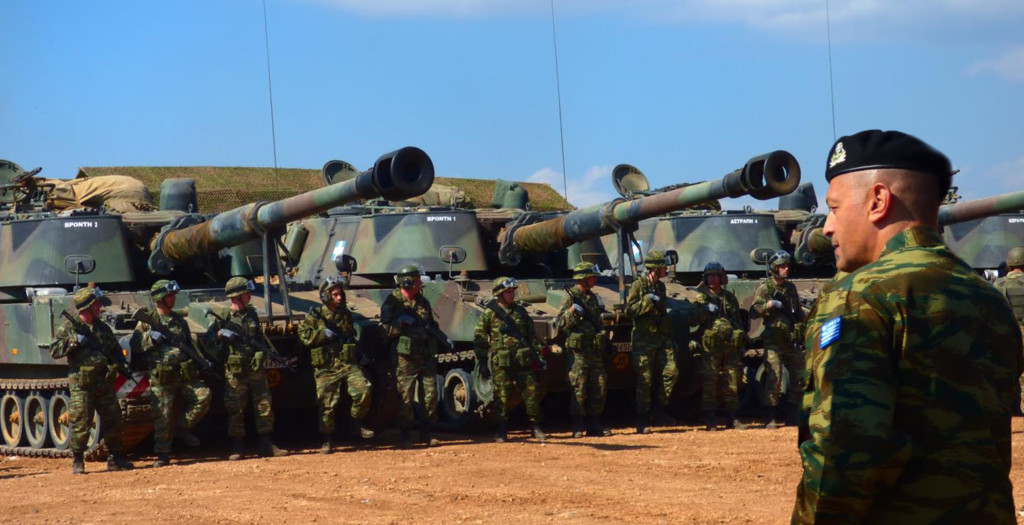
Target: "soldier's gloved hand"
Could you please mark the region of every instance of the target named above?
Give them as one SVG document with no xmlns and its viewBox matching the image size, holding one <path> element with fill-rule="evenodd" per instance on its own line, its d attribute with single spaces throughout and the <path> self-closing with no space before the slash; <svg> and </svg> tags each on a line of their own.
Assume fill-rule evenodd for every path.
<svg viewBox="0 0 1024 525">
<path fill-rule="evenodd" d="M 708 303 L 707 307 L 708 311 L 712 313 L 717 313 L 718 309 L 719 309 L 717 305 Z"/>
<path fill-rule="evenodd" d="M 486 359 L 480 362 L 480 377 L 486 380 L 491 378 L 491 372 L 490 367 Z"/>
<path fill-rule="evenodd" d="M 230 341 L 234 340 L 237 334 L 233 331 L 229 329 L 223 328 L 217 331 L 218 338 L 222 338 Z"/>
<path fill-rule="evenodd" d="M 79 345 L 85 344 L 87 339 L 84 335 L 80 334 L 76 334 L 76 340 Z"/>
<path fill-rule="evenodd" d="M 150 339 L 154 342 L 158 342 L 164 338 L 164 336 L 161 332 L 154 330 L 150 330 Z"/>
<path fill-rule="evenodd" d="M 338 334 L 329 328 L 325 328 L 325 334 L 328 339 L 336 339 L 340 336 Z"/>
<path fill-rule="evenodd" d="M 768 302 L 769 307 L 773 309 L 778 309 L 783 307 L 782 302 L 776 299 L 772 299 L 772 300 Z"/>
<path fill-rule="evenodd" d="M 409 326 L 415 324 L 416 320 L 412 316 L 408 314 L 403 314 L 397 318 L 397 321 L 400 326 Z"/>
<path fill-rule="evenodd" d="M 650 300 L 656 303 L 660 301 L 661 297 L 653 293 L 650 293 L 646 295 Z"/>
<path fill-rule="evenodd" d="M 691 352 L 695 352 L 699 350 L 699 344 L 694 340 L 690 340 L 688 343 L 688 348 Z"/>
<path fill-rule="evenodd" d="M 571 311 L 576 314 L 581 315 L 584 313 L 584 308 L 578 304 L 577 303 L 573 303 L 571 307 Z"/>
</svg>

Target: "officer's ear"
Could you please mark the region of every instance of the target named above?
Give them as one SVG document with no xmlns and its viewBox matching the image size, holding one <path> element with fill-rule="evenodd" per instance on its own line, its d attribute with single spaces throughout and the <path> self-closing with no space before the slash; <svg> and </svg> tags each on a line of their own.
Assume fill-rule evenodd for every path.
<svg viewBox="0 0 1024 525">
<path fill-rule="evenodd" d="M 873 224 L 877 224 L 884 221 L 889 218 L 893 211 L 896 204 L 893 193 L 890 188 L 885 182 L 877 181 L 869 186 L 864 209 L 867 215 L 867 219 Z"/>
</svg>

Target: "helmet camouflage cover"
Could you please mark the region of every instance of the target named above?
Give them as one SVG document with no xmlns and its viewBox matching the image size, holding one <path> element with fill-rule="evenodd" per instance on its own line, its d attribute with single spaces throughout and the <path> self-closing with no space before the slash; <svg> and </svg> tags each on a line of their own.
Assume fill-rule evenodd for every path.
<svg viewBox="0 0 1024 525">
<path fill-rule="evenodd" d="M 162 279 L 155 282 L 150 289 L 150 294 L 154 301 L 158 302 L 164 299 L 169 293 L 177 293 L 180 289 L 180 288 L 177 282 L 173 280 Z"/>
<path fill-rule="evenodd" d="M 652 270 L 664 267 L 667 267 L 666 259 L 664 253 L 660 251 L 650 251 L 644 261 L 645 269 Z"/>
<path fill-rule="evenodd" d="M 495 280 L 492 289 L 493 294 L 496 295 L 500 294 L 509 289 L 515 289 L 519 286 L 517 282 L 514 278 L 506 277 L 500 277 Z"/>
<path fill-rule="evenodd" d="M 573 268 L 573 280 L 582 280 L 592 276 L 597 276 L 598 273 L 594 264 L 589 262 L 580 262 Z"/>
<path fill-rule="evenodd" d="M 1006 259 L 1006 264 L 1008 268 L 1019 267 L 1024 267 L 1024 246 L 1019 246 L 1010 249 Z"/>
<path fill-rule="evenodd" d="M 88 287 L 84 287 L 75 292 L 73 299 L 73 303 L 76 309 L 80 311 L 88 307 L 94 302 L 98 301 L 105 306 L 110 305 L 110 301 L 99 288 Z"/>
<path fill-rule="evenodd" d="M 232 298 L 240 296 L 245 293 L 254 291 L 255 287 L 251 280 L 240 276 L 230 278 L 225 286 L 225 293 L 228 298 Z"/>
</svg>

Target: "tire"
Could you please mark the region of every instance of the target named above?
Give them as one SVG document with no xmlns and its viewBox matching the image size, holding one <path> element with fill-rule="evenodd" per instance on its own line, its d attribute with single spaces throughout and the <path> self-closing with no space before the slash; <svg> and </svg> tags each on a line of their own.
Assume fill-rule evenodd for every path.
<svg viewBox="0 0 1024 525">
<path fill-rule="evenodd" d="M 473 387 L 472 376 L 466 371 L 455 367 L 446 374 L 443 385 L 442 404 L 442 411 L 446 420 L 454 426 L 460 426 L 466 424 L 472 420 L 473 412 L 476 407 L 476 397 Z"/>
<path fill-rule="evenodd" d="M 24 414 L 24 429 L 25 437 L 30 447 L 34 449 L 41 449 L 45 448 L 49 439 L 49 398 L 37 392 L 33 392 L 26 398 L 23 412 Z"/>
<path fill-rule="evenodd" d="M 0 432 L 6 445 L 10 447 L 16 447 L 20 446 L 24 438 L 24 398 L 16 393 L 7 392 L 0 399 Z"/>
<path fill-rule="evenodd" d="M 69 448 L 71 431 L 70 424 L 66 425 L 61 422 L 62 418 L 66 421 L 69 414 L 70 400 L 69 395 L 65 392 L 56 392 L 50 398 L 47 409 L 48 413 L 48 428 L 51 441 L 57 450 L 65 450 Z"/>
</svg>

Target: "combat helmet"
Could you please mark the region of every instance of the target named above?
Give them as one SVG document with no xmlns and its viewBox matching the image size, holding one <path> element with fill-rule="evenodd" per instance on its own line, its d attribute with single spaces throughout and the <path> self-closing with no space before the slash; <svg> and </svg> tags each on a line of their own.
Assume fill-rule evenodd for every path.
<svg viewBox="0 0 1024 525">
<path fill-rule="evenodd" d="M 786 250 L 778 250 L 771 255 L 768 260 L 769 272 L 774 275 L 776 270 L 780 266 L 790 264 L 792 259 L 791 255 Z"/>
<path fill-rule="evenodd" d="M 421 274 L 418 266 L 414 264 L 406 264 L 401 267 L 395 276 L 395 281 L 401 288 L 406 289 L 412 287 L 415 277 L 419 277 Z"/>
<path fill-rule="evenodd" d="M 645 268 L 649 270 L 654 270 L 667 267 L 667 261 L 664 253 L 660 251 L 650 251 L 647 255 L 644 261 Z"/>
<path fill-rule="evenodd" d="M 714 274 L 719 274 L 724 277 L 726 276 L 726 272 L 722 264 L 716 261 L 711 261 L 705 265 L 703 272 L 704 279 L 706 279 L 709 275 Z"/>
<path fill-rule="evenodd" d="M 238 297 L 246 293 L 252 293 L 255 289 L 254 283 L 249 279 L 239 276 L 230 278 L 225 286 L 225 293 L 228 298 Z"/>
<path fill-rule="evenodd" d="M 180 291 L 180 287 L 178 283 L 173 280 L 162 279 L 155 282 L 150 289 L 150 294 L 154 302 L 160 302 L 168 295 Z"/>
<path fill-rule="evenodd" d="M 1009 250 L 1006 260 L 1006 264 L 1007 268 L 1024 267 L 1024 246 L 1017 246 Z"/>
<path fill-rule="evenodd" d="M 320 299 L 323 304 L 329 304 L 332 300 L 330 292 L 335 288 L 340 288 L 343 294 L 342 296 L 344 302 L 344 289 L 347 283 L 346 279 L 336 276 L 330 276 L 319 286 L 319 295 Z"/>
<path fill-rule="evenodd" d="M 515 278 L 507 277 L 500 277 L 495 280 L 492 289 L 493 295 L 497 296 L 505 291 L 509 289 L 514 289 L 518 288 L 518 283 Z"/>
<path fill-rule="evenodd" d="M 98 301 L 105 306 L 109 306 L 111 303 L 110 299 L 106 297 L 100 288 L 96 287 L 85 287 L 78 290 L 73 297 L 73 303 L 76 309 L 80 311 L 90 307 L 93 303 Z"/>
<path fill-rule="evenodd" d="M 589 262 L 580 262 L 573 268 L 573 279 L 578 281 L 586 279 L 587 277 L 599 275 L 595 265 Z"/>
</svg>

